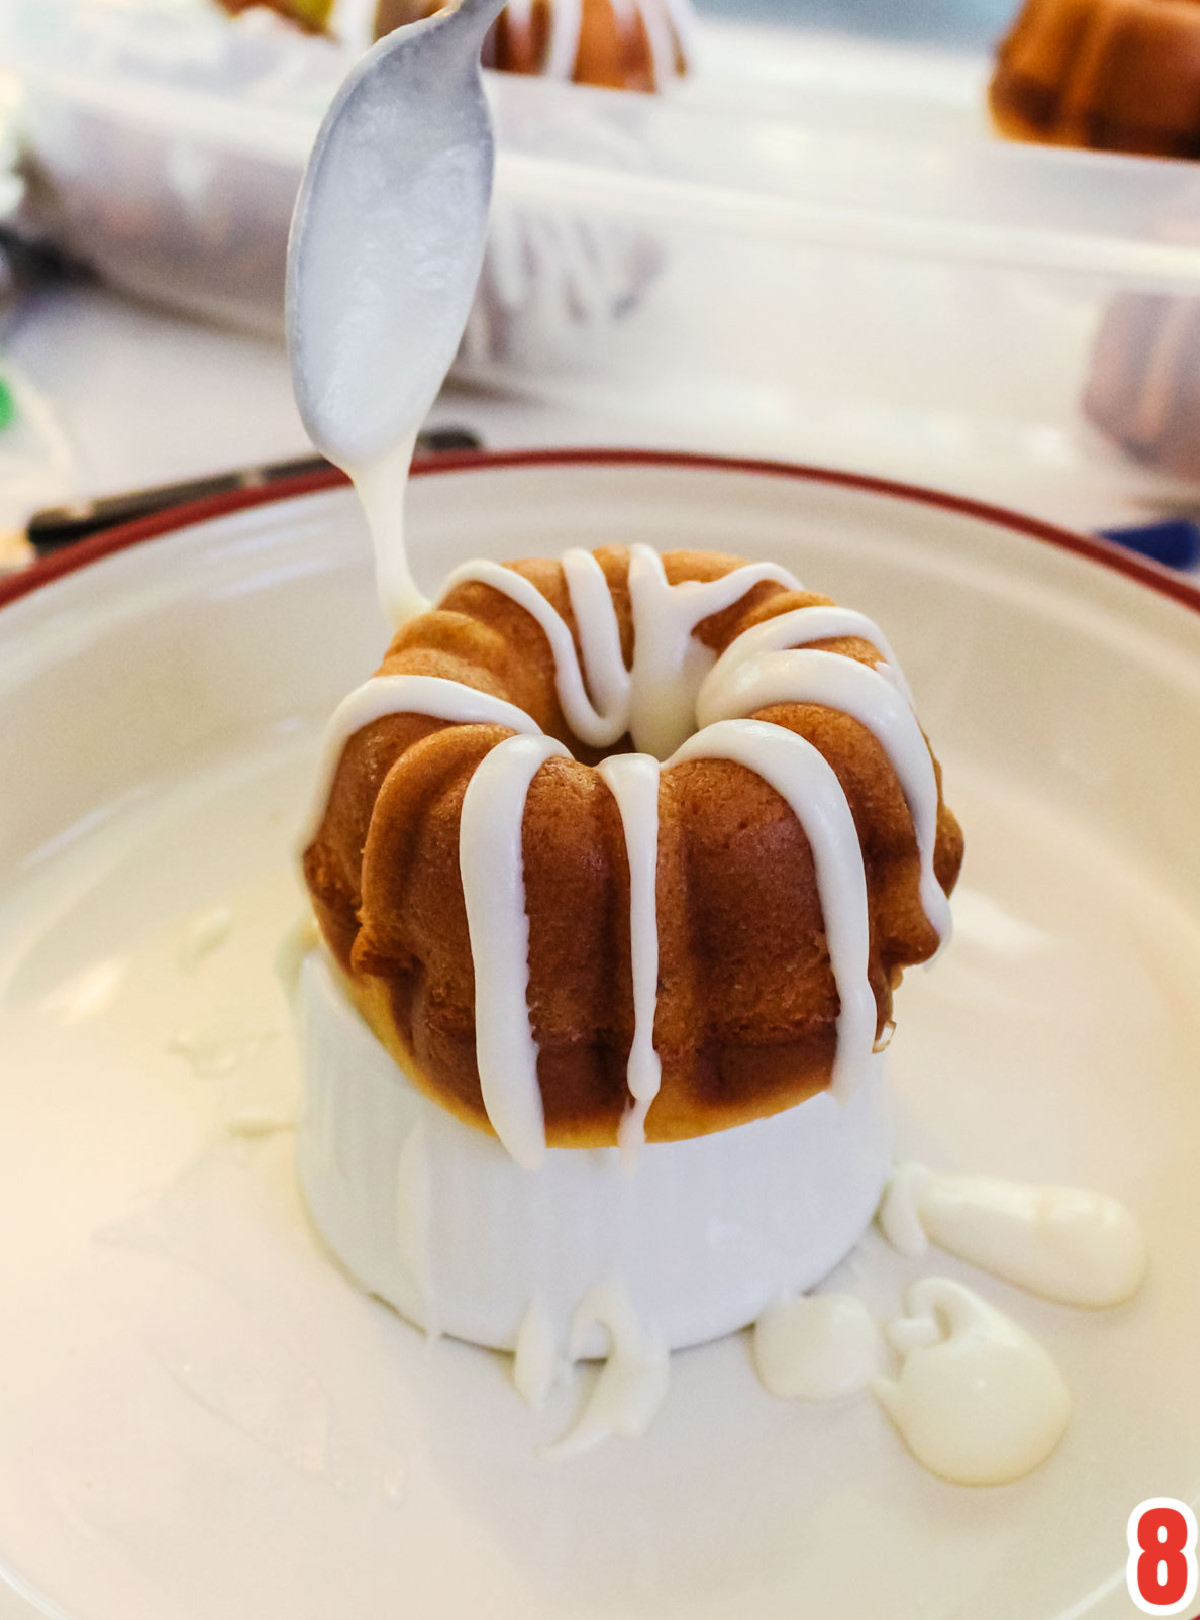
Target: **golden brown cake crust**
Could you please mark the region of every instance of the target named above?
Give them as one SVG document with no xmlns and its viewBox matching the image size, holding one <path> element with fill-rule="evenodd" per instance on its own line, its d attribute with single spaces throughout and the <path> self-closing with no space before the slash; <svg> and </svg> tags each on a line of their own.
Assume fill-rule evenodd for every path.
<svg viewBox="0 0 1200 1620">
<path fill-rule="evenodd" d="M 660 977 L 653 1041 L 663 1066 L 662 1088 L 646 1119 L 648 1140 L 677 1140 L 768 1116 L 829 1085 L 838 1008 L 808 840 L 788 804 L 758 776 L 733 762 L 700 759 L 662 773 L 657 883 Z M 438 607 L 401 627 L 378 673 L 429 675 L 460 682 L 518 705 L 576 756 L 547 762 L 531 783 L 523 829 L 529 941 L 529 999 L 549 1145 L 611 1145 L 628 1102 L 625 1070 L 633 1032 L 628 865 L 618 808 L 594 764 L 599 755 L 572 736 L 557 700 L 554 660 L 543 631 L 525 610 L 487 584 L 455 586 Z M 455 725 L 408 713 L 379 720 L 351 737 L 343 752 L 319 833 L 305 855 L 305 872 L 322 932 L 362 1013 L 416 1084 L 458 1116 L 488 1131 L 475 1056 L 474 976 L 459 864 L 459 823 L 465 790 L 480 759 L 510 732 L 494 725 Z M 862 844 L 871 912 L 870 974 L 881 1035 L 890 1020 L 892 992 L 906 966 L 929 958 L 938 944 L 919 897 L 919 856 L 910 814 L 889 759 L 873 734 L 846 714 L 812 704 L 780 704 L 755 715 L 809 739 L 829 761 L 846 794 Z M 753 623 L 828 599 L 764 582 L 696 629 L 717 653 Z M 535 585 L 577 633 L 561 563 L 538 558 L 509 565 Z M 669 582 L 718 578 L 743 564 L 736 557 L 677 551 L 662 558 Z M 627 662 L 633 644 L 625 549 L 613 547 L 596 551 L 616 604 Z M 948 894 L 957 876 L 963 847 L 957 822 L 941 802 L 934 871 Z M 847 637 L 818 644 L 872 666 L 880 657 L 868 642 Z"/>
</svg>

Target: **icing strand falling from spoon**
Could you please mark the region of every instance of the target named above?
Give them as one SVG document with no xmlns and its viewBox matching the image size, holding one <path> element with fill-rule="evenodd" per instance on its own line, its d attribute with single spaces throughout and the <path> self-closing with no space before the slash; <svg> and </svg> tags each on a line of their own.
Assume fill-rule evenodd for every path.
<svg viewBox="0 0 1200 1620">
<path fill-rule="evenodd" d="M 494 139 L 480 72 L 480 47 L 504 0 L 460 0 L 428 19 L 400 29 L 380 42 L 349 74 L 325 119 L 310 158 L 293 220 L 288 269 L 288 338 L 295 396 L 304 423 L 317 449 L 351 476 L 359 490 L 375 542 L 380 599 L 388 616 L 398 623 L 427 606 L 409 571 L 404 541 L 403 500 L 416 434 L 454 358 L 467 322 L 483 261 L 494 165 Z"/>
</svg>

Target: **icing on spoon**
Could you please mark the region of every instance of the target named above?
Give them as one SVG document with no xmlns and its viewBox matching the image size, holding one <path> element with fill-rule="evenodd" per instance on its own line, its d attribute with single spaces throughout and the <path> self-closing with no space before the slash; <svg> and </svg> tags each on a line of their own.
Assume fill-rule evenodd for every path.
<svg viewBox="0 0 1200 1620">
<path fill-rule="evenodd" d="M 479 65 L 481 45 L 504 0 L 454 0 L 443 11 L 385 37 L 349 74 L 326 117 L 309 161 L 293 221 L 288 270 L 288 337 L 295 395 L 303 421 L 316 447 L 354 479 L 373 531 L 381 603 L 396 623 L 427 606 L 409 571 L 403 533 L 403 497 L 416 434 L 459 347 L 483 262 L 494 165 L 494 141 Z"/>
</svg>

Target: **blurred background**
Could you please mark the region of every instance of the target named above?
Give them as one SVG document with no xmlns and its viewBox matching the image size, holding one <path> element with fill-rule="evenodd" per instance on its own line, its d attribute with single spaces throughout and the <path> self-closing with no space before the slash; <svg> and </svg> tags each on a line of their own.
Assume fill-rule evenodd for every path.
<svg viewBox="0 0 1200 1620">
<path fill-rule="evenodd" d="M 1138 83 L 1138 39 L 1122 35 L 1120 62 L 1082 89 L 1078 64 L 1047 48 L 1013 0 L 697 0 L 514 0 L 489 45 L 489 89 L 500 143 L 492 235 L 474 315 L 433 420 L 497 446 L 574 443 L 651 445 L 806 461 L 934 485 L 1090 529 L 1191 517 L 1200 500 L 1200 138 L 1192 127 L 1129 125 L 1129 106 L 1200 106 L 1200 88 L 1159 83 Z M 0 517 L 14 558 L 34 509 L 299 457 L 307 448 L 292 402 L 282 337 L 284 260 L 291 205 L 319 119 L 343 74 L 378 31 L 422 12 L 422 0 L 276 0 L 277 9 L 218 0 L 0 0 L 0 201 L 4 271 L 0 342 Z"/>
<path fill-rule="evenodd" d="M 723 16 L 746 22 L 773 22 L 802 29 L 835 31 L 867 38 L 904 40 L 984 52 L 990 51 L 1012 17 L 1015 6 L 1008 0 L 888 0 L 771 0 L 700 0 L 699 9 L 703 15 Z"/>
</svg>

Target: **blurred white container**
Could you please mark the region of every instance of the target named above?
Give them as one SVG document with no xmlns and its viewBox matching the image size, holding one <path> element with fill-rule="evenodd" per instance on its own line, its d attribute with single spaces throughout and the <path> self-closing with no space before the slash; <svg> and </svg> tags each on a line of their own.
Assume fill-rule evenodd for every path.
<svg viewBox="0 0 1200 1620">
<path fill-rule="evenodd" d="M 300 174 L 323 110 L 351 60 L 349 53 L 325 40 L 306 36 L 264 10 L 232 21 L 213 6 L 174 0 L 0 0 L 0 60 L 17 75 L 24 92 L 23 129 L 30 159 L 29 221 L 118 286 L 150 300 L 258 331 L 280 332 L 287 233 Z"/>
<path fill-rule="evenodd" d="M 500 143 L 493 250 L 482 303 L 459 366 L 472 380 L 570 402 L 580 397 L 672 425 L 671 442 L 775 452 L 1002 494 L 1051 508 L 1056 488 L 1087 482 L 1115 500 L 1191 498 L 1195 489 L 1123 458 L 1083 420 L 1096 329 L 1116 293 L 1146 291 L 1200 297 L 1200 167 L 1004 144 L 988 135 L 982 119 L 982 61 L 709 25 L 699 42 L 709 50 L 695 81 L 666 96 L 639 96 L 501 75 L 489 79 Z M 349 54 L 253 14 L 235 27 L 194 0 L 0 0 L 0 54 L 23 81 L 37 208 L 48 228 L 115 283 L 145 297 L 258 330 L 279 331 L 287 222 L 306 151 Z"/>
</svg>

